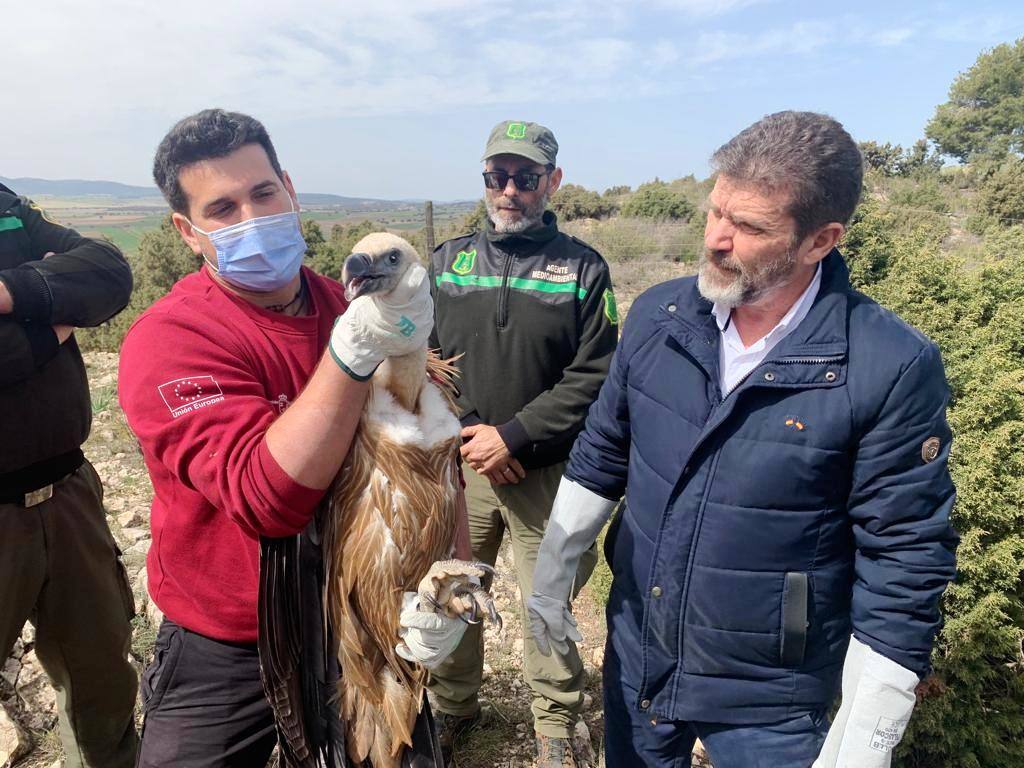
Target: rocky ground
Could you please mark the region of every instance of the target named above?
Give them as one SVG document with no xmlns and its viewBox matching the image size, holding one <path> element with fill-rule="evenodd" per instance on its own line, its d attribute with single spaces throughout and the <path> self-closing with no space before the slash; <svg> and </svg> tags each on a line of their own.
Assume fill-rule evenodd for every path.
<svg viewBox="0 0 1024 768">
<path fill-rule="evenodd" d="M 105 483 L 109 524 L 124 553 L 124 561 L 132 582 L 138 614 L 133 623 L 132 661 L 139 671 L 149 662 L 160 614 L 148 598 L 145 581 L 145 558 L 150 542 L 148 519 L 151 489 L 142 460 L 116 400 L 117 355 L 108 353 L 93 353 L 86 356 L 93 399 L 94 425 L 84 451 Z M 522 680 L 522 630 L 517 608 L 520 600 L 510 553 L 506 547 L 499 556 L 494 596 L 505 621 L 502 631 L 486 630 L 487 661 L 482 695 L 485 702 L 485 725 L 473 732 L 457 750 L 455 760 L 458 768 L 485 768 L 530 765 L 534 751 L 529 689 Z M 55 697 L 34 653 L 34 630 L 29 623 L 0 672 L 0 768 L 15 764 L 20 768 L 60 768 L 63 759 L 56 731 Z M 581 646 L 587 677 L 587 707 L 577 731 L 577 749 L 588 766 L 599 766 L 602 742 L 600 671 L 603 658 L 604 620 L 601 600 L 588 588 L 581 594 L 576 610 L 584 640 Z M 648 285 L 681 273 L 681 267 L 670 262 L 617 264 L 614 273 L 622 314 L 636 294 Z"/>
</svg>

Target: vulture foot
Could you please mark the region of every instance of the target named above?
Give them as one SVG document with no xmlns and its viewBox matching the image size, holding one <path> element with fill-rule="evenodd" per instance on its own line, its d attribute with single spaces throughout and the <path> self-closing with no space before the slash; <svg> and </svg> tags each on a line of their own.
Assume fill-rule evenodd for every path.
<svg viewBox="0 0 1024 768">
<path fill-rule="evenodd" d="M 443 612 L 450 617 L 459 618 L 469 624 L 479 624 L 484 615 L 501 630 L 502 619 L 489 592 L 480 584 L 486 577 L 495 575 L 495 569 L 485 563 L 456 560 L 447 560 L 434 563 L 419 585 L 418 591 L 422 601 L 432 606 L 436 611 Z"/>
</svg>

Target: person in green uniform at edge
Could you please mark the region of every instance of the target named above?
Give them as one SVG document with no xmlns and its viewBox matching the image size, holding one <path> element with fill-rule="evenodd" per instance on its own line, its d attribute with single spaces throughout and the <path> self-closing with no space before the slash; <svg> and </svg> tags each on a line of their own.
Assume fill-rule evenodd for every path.
<svg viewBox="0 0 1024 768">
<path fill-rule="evenodd" d="M 0 184 L 0 468 L 0 661 L 8 655 L 27 620 L 36 626 L 35 652 L 55 687 L 66 768 L 128 768 L 134 764 L 138 740 L 133 719 L 138 679 L 128 660 L 134 603 L 119 552 L 106 521 L 101 481 L 81 450 L 90 430 L 92 412 L 85 366 L 74 336 L 74 328 L 97 326 L 127 306 L 132 287 L 131 269 L 120 251 L 109 243 L 86 238 L 49 220 L 36 205 Z"/>
<path fill-rule="evenodd" d="M 509 534 L 522 600 L 531 595 L 533 567 L 567 456 L 606 375 L 617 342 L 618 322 L 608 265 L 591 246 L 559 231 L 555 214 L 545 208 L 564 175 L 556 163 L 558 145 L 550 129 L 532 122 L 502 121 L 491 131 L 482 160 L 487 218 L 483 230 L 444 242 L 431 256 L 431 283 L 435 304 L 435 325 L 432 344 L 445 358 L 459 356 L 459 407 L 463 430 L 462 457 L 473 471 L 466 472 L 466 492 L 474 557 L 493 565 L 505 532 Z M 538 766 L 575 766 L 571 735 L 583 702 L 584 667 L 572 641 L 549 656 L 542 655 L 527 632 L 524 641 L 525 680 L 532 689 Z M 454 741 L 480 722 L 479 689 L 482 681 L 483 637 L 479 626 L 470 627 L 455 653 L 434 672 L 429 687 L 440 727 L 442 747 L 449 761 Z M 593 547 L 580 562 L 573 595 L 587 582 L 597 560 Z M 524 603 L 519 607 L 526 627 Z"/>
</svg>

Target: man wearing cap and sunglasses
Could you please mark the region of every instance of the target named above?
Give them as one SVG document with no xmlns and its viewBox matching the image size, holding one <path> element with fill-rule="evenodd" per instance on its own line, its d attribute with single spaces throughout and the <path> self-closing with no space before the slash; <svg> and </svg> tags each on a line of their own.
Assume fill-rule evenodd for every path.
<svg viewBox="0 0 1024 768">
<path fill-rule="evenodd" d="M 549 129 L 531 122 L 503 121 L 492 130 L 483 157 L 487 220 L 482 231 L 447 241 L 435 251 L 430 265 L 435 304 L 435 328 L 431 343 L 446 357 L 459 356 L 461 394 L 458 403 L 463 426 L 463 458 L 474 471 L 467 473 L 467 497 L 474 557 L 494 564 L 505 530 L 509 533 L 522 596 L 530 595 L 535 559 L 567 456 L 605 377 L 617 341 L 617 317 L 608 268 L 601 256 L 586 244 L 559 231 L 555 215 L 545 207 L 562 180 L 562 170 L 556 166 L 557 142 Z M 528 635 L 524 650 L 525 677 L 534 694 L 533 710 L 539 766 L 575 766 L 570 737 L 583 699 L 583 668 L 575 645 L 570 641 L 548 656 Z M 480 721 L 478 693 L 482 678 L 483 642 L 479 627 L 470 627 L 457 651 L 434 672 L 431 690 L 441 724 L 441 744 L 449 753 L 454 739 Z M 593 548 L 582 558 L 575 578 L 574 596 L 589 577 L 597 558 Z"/>
</svg>

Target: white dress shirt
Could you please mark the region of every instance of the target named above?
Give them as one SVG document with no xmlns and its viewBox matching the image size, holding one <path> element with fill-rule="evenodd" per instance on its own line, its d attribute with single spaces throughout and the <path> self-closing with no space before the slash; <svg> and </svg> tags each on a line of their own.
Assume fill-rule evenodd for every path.
<svg viewBox="0 0 1024 768">
<path fill-rule="evenodd" d="M 720 331 L 720 382 L 723 396 L 727 395 L 755 368 L 761 363 L 778 343 L 795 329 L 808 313 L 819 291 L 821 280 L 821 265 L 819 261 L 816 272 L 808 287 L 771 331 L 748 347 L 745 346 L 734 324 L 730 322 L 731 309 L 716 302 L 711 309 Z"/>
</svg>

